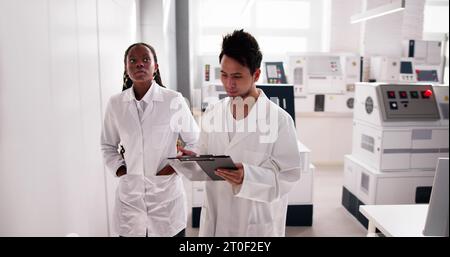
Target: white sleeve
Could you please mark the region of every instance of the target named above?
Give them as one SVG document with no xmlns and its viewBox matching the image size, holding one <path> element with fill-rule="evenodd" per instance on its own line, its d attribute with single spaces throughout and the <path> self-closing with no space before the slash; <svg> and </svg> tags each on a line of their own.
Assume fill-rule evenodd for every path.
<svg viewBox="0 0 450 257">
<path fill-rule="evenodd" d="M 184 100 L 180 94 L 181 99 L 182 107 L 181 105 L 181 110 L 183 118 L 182 126 L 183 127 L 179 128 L 180 135 L 183 140 L 186 144 L 185 148 L 189 150 L 193 149 L 194 145 L 198 142 L 199 138 L 200 130 L 187 104 Z"/>
<path fill-rule="evenodd" d="M 108 103 L 106 108 L 102 131 L 101 136 L 101 149 L 103 157 L 104 162 L 108 170 L 116 177 L 116 172 L 120 166 L 125 165 L 125 161 L 124 160 L 118 151 L 118 145 L 120 142 L 120 136 L 118 130 L 116 121 L 113 113 L 112 104 L 111 98 Z"/>
<path fill-rule="evenodd" d="M 192 151 L 200 155 L 204 154 L 208 154 L 208 132 L 206 132 L 202 130 L 200 133 L 199 139 L 196 145 L 191 148 Z"/>
<path fill-rule="evenodd" d="M 199 139 L 197 143 L 192 149 L 195 153 L 200 154 L 209 154 L 209 146 L 208 148 L 209 140 L 209 135 L 213 130 L 214 132 L 214 122 L 211 120 L 214 119 L 214 114 L 216 110 L 212 107 L 208 107 L 206 111 L 203 114 L 200 121 L 201 129 Z"/>
<path fill-rule="evenodd" d="M 244 176 L 243 183 L 239 186 L 232 187 L 236 196 L 256 201 L 267 202 L 271 202 L 280 198 L 287 194 L 300 179 L 301 163 L 299 150 L 295 128 L 292 119 L 287 119 L 278 131 L 278 138 L 275 142 L 271 153 L 268 153 L 268 158 L 260 166 L 250 165 L 243 162 L 244 170 Z"/>
</svg>

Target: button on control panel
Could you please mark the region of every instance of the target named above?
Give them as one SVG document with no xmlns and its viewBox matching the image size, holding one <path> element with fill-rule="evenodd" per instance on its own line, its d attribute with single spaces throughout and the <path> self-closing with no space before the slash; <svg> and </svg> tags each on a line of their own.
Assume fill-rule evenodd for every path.
<svg viewBox="0 0 450 257">
<path fill-rule="evenodd" d="M 387 95 L 389 99 L 395 99 L 396 97 L 395 91 L 387 91 Z"/>
<path fill-rule="evenodd" d="M 397 102 L 390 102 L 390 109 L 395 110 L 399 109 L 398 108 Z"/>
<path fill-rule="evenodd" d="M 418 91 L 410 91 L 410 97 L 413 99 L 418 99 L 419 98 L 419 94 Z"/>
<path fill-rule="evenodd" d="M 408 97 L 407 92 L 405 91 L 399 91 L 400 98 L 403 99 L 407 99 Z"/>
</svg>

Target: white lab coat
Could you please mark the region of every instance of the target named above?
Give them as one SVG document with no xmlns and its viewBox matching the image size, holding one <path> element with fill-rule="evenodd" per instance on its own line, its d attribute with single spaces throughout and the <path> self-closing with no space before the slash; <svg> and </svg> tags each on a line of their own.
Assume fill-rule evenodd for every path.
<svg viewBox="0 0 450 257">
<path fill-rule="evenodd" d="M 154 82 L 144 97 L 152 102 L 146 108 L 141 120 L 139 118 L 134 93 L 131 88 L 111 97 L 106 108 L 101 139 L 101 148 L 106 166 L 114 176 L 121 165 L 127 165 L 127 174 L 120 177 L 116 193 L 116 198 L 114 222 L 119 236 L 145 236 L 148 230 L 148 236 L 173 236 L 186 227 L 187 219 L 185 190 L 180 176 L 176 174 L 165 176 L 156 176 L 157 172 L 165 166 L 167 162 L 166 158 L 176 156 L 176 144 L 179 134 L 187 144 L 186 149 L 198 141 L 199 129 L 186 103 L 180 93 L 161 87 Z M 119 142 L 125 148 L 124 160 L 118 151 Z M 184 119 L 184 125 L 178 118 Z"/>
<path fill-rule="evenodd" d="M 289 114 L 268 99 L 260 89 L 260 95 L 246 119 L 252 119 L 263 124 L 276 123 L 278 136 L 275 142 L 261 143 L 262 129 L 259 124 L 255 132 L 237 133 L 230 142 L 228 133 L 215 131 L 206 131 L 214 129 L 210 124 L 215 124 L 225 117 L 233 118 L 226 113 L 230 111 L 230 99 L 226 98 L 219 102 L 206 113 L 202 120 L 202 130 L 199 141 L 195 149 L 199 153 L 203 154 L 230 155 L 235 163 L 243 162 L 244 172 L 243 184 L 235 187 L 224 181 L 207 181 L 205 187 L 205 201 L 202 207 L 199 236 L 284 236 L 288 199 L 288 193 L 300 178 L 300 158 L 295 127 L 292 119 Z M 263 109 L 268 110 L 265 115 L 259 111 Z M 270 111 L 275 114 L 275 118 L 270 118 Z"/>
</svg>

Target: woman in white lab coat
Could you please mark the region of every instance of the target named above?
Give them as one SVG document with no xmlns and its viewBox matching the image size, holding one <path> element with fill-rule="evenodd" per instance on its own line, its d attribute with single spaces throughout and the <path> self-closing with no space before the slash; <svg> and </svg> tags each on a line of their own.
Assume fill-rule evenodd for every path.
<svg viewBox="0 0 450 257">
<path fill-rule="evenodd" d="M 177 156 L 177 140 L 180 135 L 188 148 L 197 142 L 199 130 L 186 103 L 180 93 L 164 88 L 161 81 L 155 50 L 151 46 L 144 43 L 138 43 L 130 46 L 125 53 L 124 91 L 111 97 L 106 108 L 101 139 L 101 147 L 105 164 L 115 177 L 120 177 L 116 193 L 115 216 L 114 216 L 117 232 L 121 236 L 172 236 L 184 234 L 187 220 L 185 194 L 181 178 L 174 171 L 171 167 L 166 165 L 168 157 Z M 177 121 L 176 117 L 182 118 L 182 122 Z M 122 146 L 119 154 L 118 145 Z"/>
<path fill-rule="evenodd" d="M 226 181 L 207 181 L 205 187 L 205 201 L 201 211 L 199 236 L 284 236 L 289 191 L 300 178 L 300 155 L 293 121 L 288 113 L 268 99 L 262 91 L 256 88 L 255 84 L 260 75 L 260 65 L 262 57 L 257 41 L 249 34 L 241 30 L 224 37 L 220 57 L 222 83 L 229 97 L 223 99 L 207 111 L 202 118 L 202 129 L 199 142 L 194 151 L 183 151 L 186 155 L 199 154 L 230 155 L 239 170 L 219 170 L 215 172 Z"/>
</svg>

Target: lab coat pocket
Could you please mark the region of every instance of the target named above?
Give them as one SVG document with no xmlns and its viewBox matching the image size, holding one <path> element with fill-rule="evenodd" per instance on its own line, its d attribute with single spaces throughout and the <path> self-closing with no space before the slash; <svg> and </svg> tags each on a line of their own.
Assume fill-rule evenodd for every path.
<svg viewBox="0 0 450 257">
<path fill-rule="evenodd" d="M 122 176 L 121 175 L 119 182 L 118 189 L 119 199 L 120 201 L 125 203 L 129 203 L 133 205 L 139 205 L 142 199 L 142 194 L 144 191 L 144 182 L 142 176 L 138 175 L 126 174 Z"/>
<path fill-rule="evenodd" d="M 117 189 L 117 193 L 116 212 L 119 224 L 119 234 L 124 235 L 130 235 L 145 234 L 145 231 L 137 231 L 145 224 L 146 216 L 145 212 L 146 208 L 143 197 L 144 187 L 144 182 L 141 175 L 135 175 L 127 174 L 120 177 L 119 183 Z"/>
<path fill-rule="evenodd" d="M 152 176 L 151 178 L 145 178 L 147 186 L 146 195 L 146 201 L 149 202 L 162 203 L 174 200 L 182 195 L 184 189 L 182 180 L 178 176 L 176 173 L 171 175 Z"/>
<path fill-rule="evenodd" d="M 168 124 L 164 125 L 155 125 L 151 127 L 151 144 L 154 149 L 163 149 L 166 145 L 168 140 L 168 136 L 170 131 L 170 126 L 171 125 Z"/>
<path fill-rule="evenodd" d="M 259 166 L 269 159 L 270 156 L 268 154 L 260 152 L 251 151 L 245 150 L 244 153 L 244 160 L 241 162 L 246 163 L 252 165 Z"/>
</svg>

